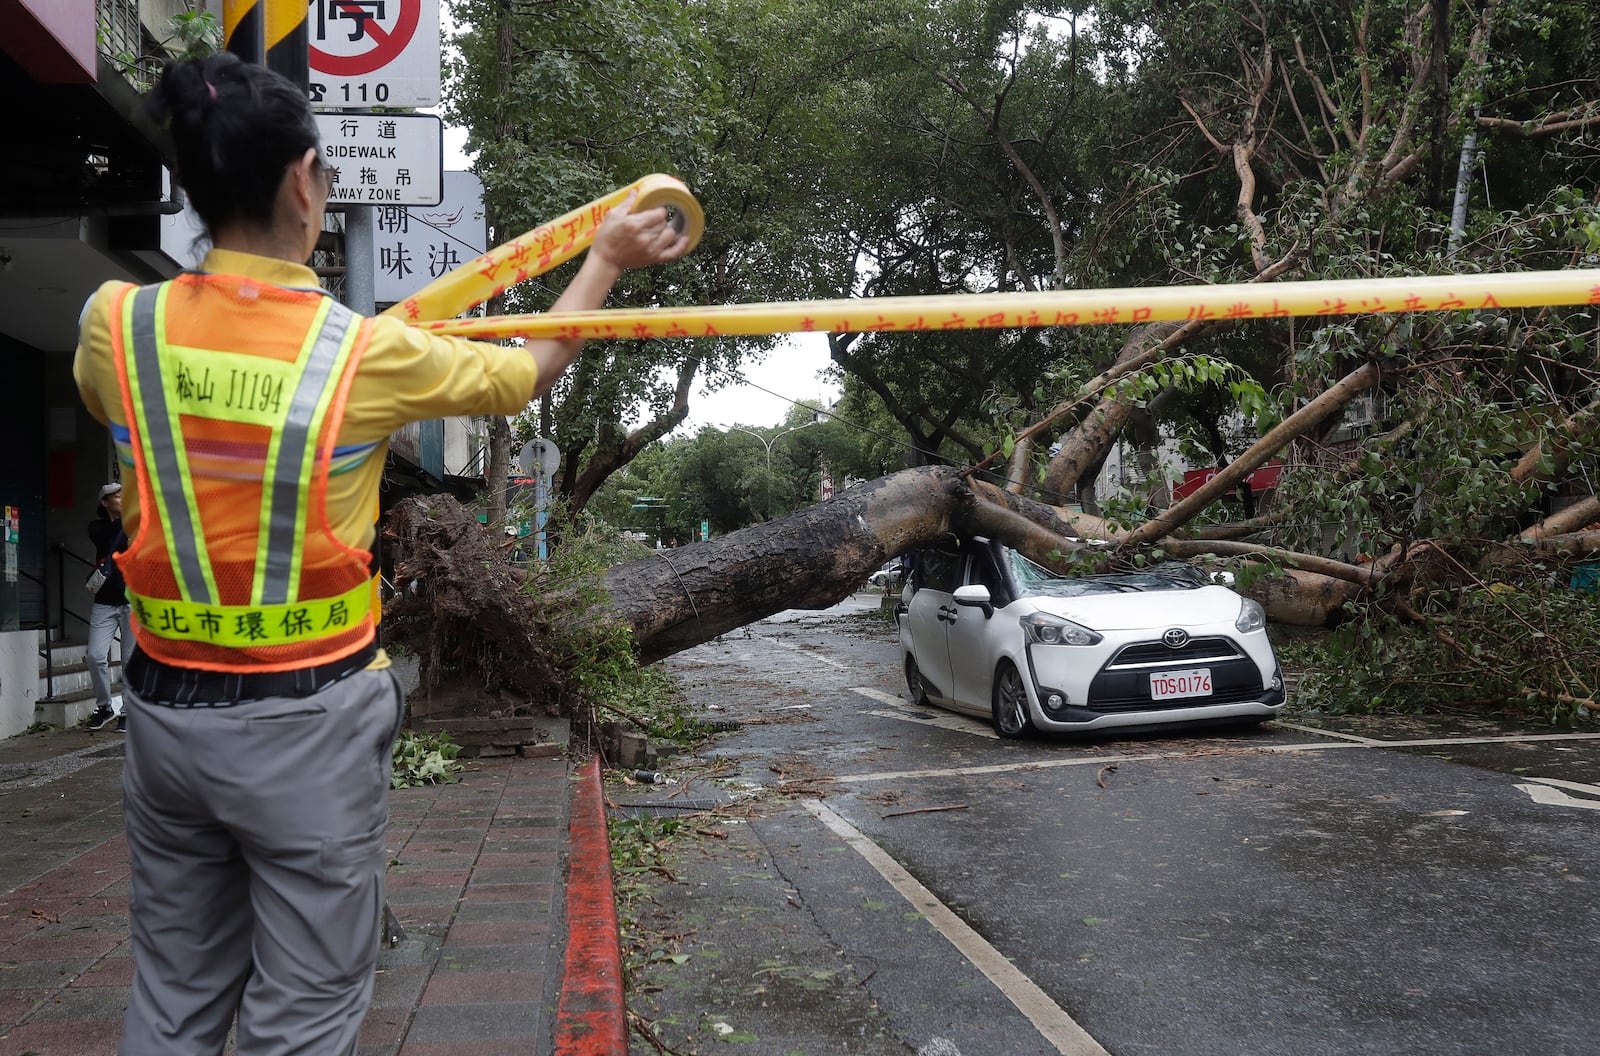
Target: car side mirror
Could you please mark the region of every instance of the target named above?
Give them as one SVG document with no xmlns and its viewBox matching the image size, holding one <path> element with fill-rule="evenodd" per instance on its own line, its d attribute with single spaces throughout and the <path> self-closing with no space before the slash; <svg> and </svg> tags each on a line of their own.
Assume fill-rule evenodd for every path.
<svg viewBox="0 0 1600 1056">
<path fill-rule="evenodd" d="M 972 584 L 958 587 L 952 596 L 956 606 L 982 608 L 985 618 L 992 617 L 994 610 L 990 593 L 987 587 L 981 584 Z"/>
<path fill-rule="evenodd" d="M 1210 578 L 1212 583 L 1231 588 L 1235 586 L 1236 582 L 1236 577 L 1232 572 L 1226 571 L 1214 571 L 1210 573 Z"/>
</svg>

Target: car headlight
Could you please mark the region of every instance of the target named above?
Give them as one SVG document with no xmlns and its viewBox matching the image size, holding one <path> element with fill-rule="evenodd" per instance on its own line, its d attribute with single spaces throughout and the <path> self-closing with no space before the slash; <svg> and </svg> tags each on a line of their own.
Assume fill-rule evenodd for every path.
<svg viewBox="0 0 1600 1056">
<path fill-rule="evenodd" d="M 1102 635 L 1071 621 L 1042 612 L 1033 612 L 1020 619 L 1027 642 L 1036 644 L 1086 646 L 1098 644 L 1104 639 Z"/>
<path fill-rule="evenodd" d="M 1266 624 L 1266 616 L 1263 607 L 1255 601 L 1248 599 L 1242 599 L 1241 611 L 1236 620 L 1235 625 L 1237 630 L 1243 633 L 1249 633 L 1263 629 Z"/>
</svg>

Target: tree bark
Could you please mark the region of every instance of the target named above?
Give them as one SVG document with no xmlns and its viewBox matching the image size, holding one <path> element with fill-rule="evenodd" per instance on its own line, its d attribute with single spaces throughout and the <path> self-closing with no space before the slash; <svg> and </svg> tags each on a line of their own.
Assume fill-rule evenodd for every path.
<svg viewBox="0 0 1600 1056">
<path fill-rule="evenodd" d="M 485 470 L 486 486 L 488 494 L 487 519 L 490 528 L 497 532 L 505 520 L 507 511 L 506 484 L 509 477 L 511 433 L 508 421 L 501 415 L 492 415 L 489 419 L 489 447 Z"/>
<path fill-rule="evenodd" d="M 641 662 L 649 663 L 787 608 L 822 609 L 852 594 L 888 557 L 958 535 L 972 521 L 977 499 L 956 471 L 943 467 L 921 467 L 858 485 L 837 498 L 773 521 L 613 567 L 604 576 L 612 613 L 632 629 Z"/>
<path fill-rule="evenodd" d="M 1079 425 L 1062 439 L 1060 448 L 1047 467 L 1040 489 L 1048 496 L 1066 496 L 1089 468 L 1103 463 L 1105 455 L 1133 408 L 1128 401 L 1101 396 Z M 1082 387 L 1078 396 L 1053 410 L 1046 420 L 1055 419 L 1083 401 L 1083 394 L 1094 396 L 1118 379 L 1152 362 L 1196 332 L 1199 324 L 1192 322 L 1166 322 L 1137 328 L 1129 335 L 1113 365 Z"/>
<path fill-rule="evenodd" d="M 1520 537 L 1523 542 L 1532 543 L 1554 536 L 1575 532 L 1600 522 L 1600 497 L 1589 496 L 1552 515 L 1539 524 L 1531 527 L 1523 532 Z"/>
</svg>

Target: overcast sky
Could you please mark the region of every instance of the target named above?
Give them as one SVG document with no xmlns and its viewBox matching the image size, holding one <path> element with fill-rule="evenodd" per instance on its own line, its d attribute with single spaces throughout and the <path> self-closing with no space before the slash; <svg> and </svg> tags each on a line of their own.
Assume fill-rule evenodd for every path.
<svg viewBox="0 0 1600 1056">
<path fill-rule="evenodd" d="M 840 397 L 839 385 L 824 381 L 820 373 L 830 364 L 824 335 L 796 335 L 790 342 L 769 352 L 762 362 L 747 366 L 743 373 L 751 385 L 732 385 L 710 394 L 701 383 L 691 398 L 689 419 L 677 431 L 690 436 L 704 425 L 725 426 L 735 424 L 765 428 L 782 422 L 794 401 L 819 400 L 830 402 Z M 466 130 L 446 125 L 444 129 L 444 169 L 449 170 L 470 170 L 473 159 L 465 153 Z"/>
<path fill-rule="evenodd" d="M 767 353 L 762 362 L 746 366 L 742 373 L 750 385 L 733 385 L 714 393 L 707 393 L 702 385 L 691 399 L 689 419 L 682 428 L 691 434 L 703 425 L 740 425 L 764 427 L 780 424 L 792 406 L 791 401 L 820 401 L 826 404 L 838 399 L 842 392 L 838 385 L 820 376 L 830 363 L 825 334 L 793 335 L 789 341 Z"/>
</svg>

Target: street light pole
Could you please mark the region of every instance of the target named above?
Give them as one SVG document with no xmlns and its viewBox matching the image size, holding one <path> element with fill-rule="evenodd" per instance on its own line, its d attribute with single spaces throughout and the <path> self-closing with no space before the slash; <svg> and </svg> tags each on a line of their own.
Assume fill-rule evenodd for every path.
<svg viewBox="0 0 1600 1056">
<path fill-rule="evenodd" d="M 766 450 L 766 461 L 767 471 L 765 480 L 767 519 L 771 520 L 772 507 L 771 500 L 771 442 L 755 431 L 741 427 L 731 426 L 731 430 L 745 433 L 754 437 L 763 444 Z"/>
<path fill-rule="evenodd" d="M 771 521 L 773 514 L 771 484 L 772 471 L 771 466 L 771 457 L 773 444 L 784 435 L 817 424 L 816 420 L 781 431 L 769 440 L 752 430 L 734 426 L 726 427 L 731 430 L 743 432 L 756 438 L 764 445 L 766 452 L 766 489 L 767 520 Z"/>
</svg>

